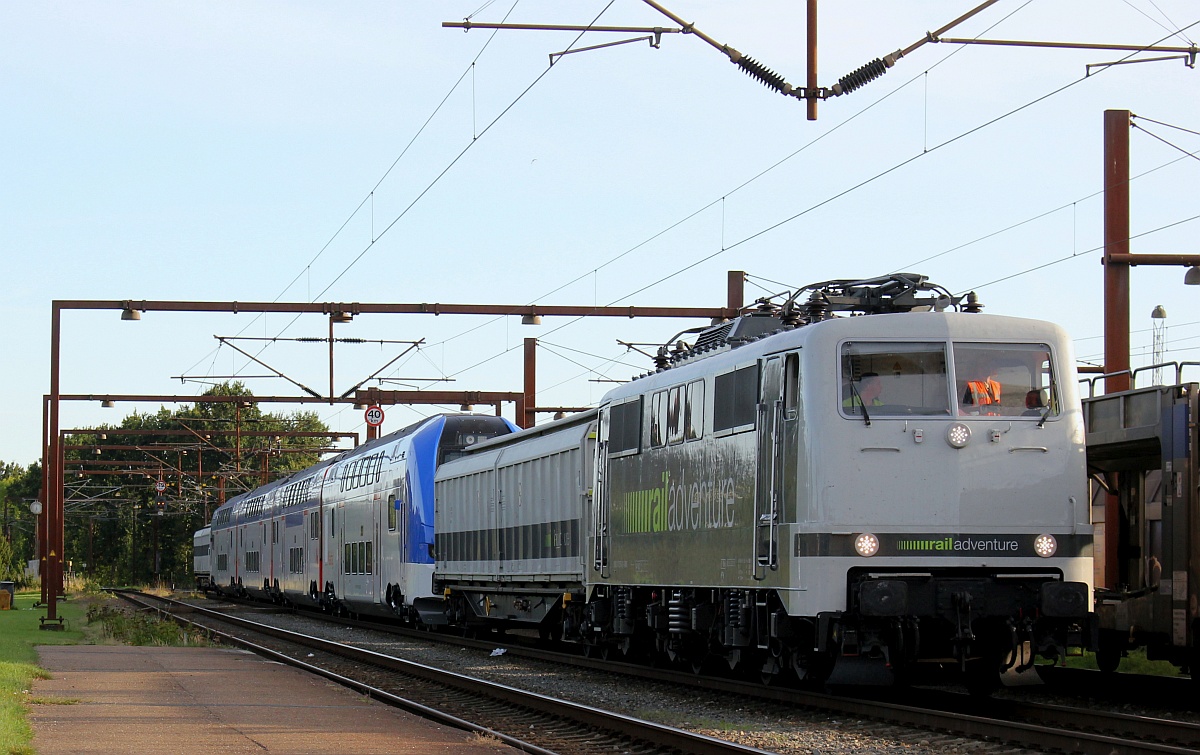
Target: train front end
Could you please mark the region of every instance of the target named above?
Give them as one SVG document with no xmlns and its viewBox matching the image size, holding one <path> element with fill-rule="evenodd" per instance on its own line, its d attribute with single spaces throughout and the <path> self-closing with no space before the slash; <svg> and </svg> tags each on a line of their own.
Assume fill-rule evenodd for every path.
<svg viewBox="0 0 1200 755">
<path fill-rule="evenodd" d="M 803 425 L 800 438 L 795 522 L 791 540 L 789 614 L 815 616 L 816 656 L 832 663 L 833 675 L 865 665 L 887 668 L 899 677 L 932 665 L 956 667 L 967 673 L 968 684 L 982 691 L 994 685 L 1005 668 L 1029 668 L 1036 657 L 1057 658 L 1086 644 L 1092 593 L 1092 530 L 1086 484 L 1084 432 L 1071 344 L 1059 327 L 1039 321 L 965 313 L 917 312 L 830 320 L 810 327 L 801 355 Z"/>
</svg>

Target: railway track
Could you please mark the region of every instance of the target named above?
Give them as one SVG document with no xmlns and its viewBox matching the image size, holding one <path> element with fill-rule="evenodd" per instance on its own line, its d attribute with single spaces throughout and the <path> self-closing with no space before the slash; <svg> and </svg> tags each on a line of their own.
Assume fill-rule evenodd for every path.
<svg viewBox="0 0 1200 755">
<path fill-rule="evenodd" d="M 882 723 L 1044 751 L 1095 753 L 1192 753 L 1200 751 L 1200 725 L 1164 719 L 1009 700 L 982 700 L 936 690 L 910 689 L 904 691 L 905 704 L 894 703 L 895 695 L 879 695 L 864 699 L 859 689 L 854 697 L 786 688 L 777 688 L 630 664 L 620 664 L 527 647 L 493 636 L 482 639 L 447 636 L 388 626 L 385 632 L 428 640 L 438 640 L 483 650 L 494 648 L 500 640 L 510 654 L 561 664 L 580 666 L 602 673 L 636 677 L 644 683 L 696 687 L 744 704 L 748 700 L 778 708 L 780 716 L 801 709 L 824 711 L 841 716 L 874 720 Z M 381 630 L 378 624 L 337 620 L 341 623 Z"/>
<path fill-rule="evenodd" d="M 438 669 L 313 636 L 285 630 L 162 597 L 127 591 L 113 591 L 119 598 L 205 631 L 225 642 L 325 677 L 379 700 L 456 727 L 487 734 L 525 752 L 564 755 L 604 751 L 672 755 L 766 755 L 764 751 L 662 725 Z M 233 630 L 213 628 L 214 623 L 228 624 Z M 194 620 L 198 613 L 205 621 Z"/>
<path fill-rule="evenodd" d="M 568 664 L 610 674 L 617 668 L 622 675 L 673 685 L 684 685 L 727 693 L 739 699 L 753 699 L 795 707 L 815 708 L 844 715 L 860 716 L 963 735 L 1008 742 L 1038 750 L 1041 741 L 1060 743 L 1046 747 L 1052 751 L 1075 734 L 1096 735 L 1094 749 L 1083 748 L 1069 751 L 1111 753 L 1113 746 L 1121 746 L 1121 752 L 1137 752 L 1126 748 L 1131 742 L 1149 752 L 1200 752 L 1200 725 L 1157 717 L 1117 713 L 1029 701 L 975 698 L 933 689 L 908 688 L 897 694 L 895 690 L 883 687 L 882 694 L 872 694 L 873 688 L 857 688 L 852 695 L 827 694 L 789 688 L 765 688 L 761 685 L 581 656 L 576 654 L 549 651 L 527 644 L 521 636 L 491 636 L 481 639 L 442 635 L 375 622 L 325 616 L 321 617 L 335 623 L 429 641 L 440 641 L 488 651 L 502 641 L 508 653 L 558 664 Z M 1195 708 L 1195 702 L 1188 692 L 1190 679 L 1141 679 L 1107 680 L 1105 692 L 1112 695 L 1123 694 L 1145 705 L 1161 701 L 1162 707 Z M 1031 739 L 998 735 L 974 719 L 993 719 L 1031 726 Z M 1051 676 L 1072 678 L 1071 688 L 1099 690 L 1097 673 L 1069 674 L 1073 670 L 1049 669 Z M 961 716 L 970 724 L 960 729 L 945 725 L 941 718 L 926 722 L 910 713 L 910 709 Z M 894 704 L 901 695 L 907 702 L 894 708 L 901 713 L 895 718 L 878 716 L 877 706 Z M 1065 730 L 1066 736 L 1044 739 L 1042 729 Z"/>
</svg>

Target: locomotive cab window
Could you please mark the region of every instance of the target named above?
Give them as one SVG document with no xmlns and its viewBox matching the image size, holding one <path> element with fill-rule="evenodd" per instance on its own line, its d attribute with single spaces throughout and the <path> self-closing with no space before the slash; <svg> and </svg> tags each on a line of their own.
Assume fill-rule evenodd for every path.
<svg viewBox="0 0 1200 755">
<path fill-rule="evenodd" d="M 999 416 L 1039 420 L 1058 416 L 1060 409 L 1051 351 L 1047 344 L 955 343 L 954 348 L 954 384 L 959 416 Z"/>
<path fill-rule="evenodd" d="M 865 415 L 871 418 L 894 416 L 950 416 L 949 386 L 946 345 L 939 343 L 848 342 L 841 346 L 841 379 L 840 410 L 844 416 L 861 418 Z"/>
</svg>

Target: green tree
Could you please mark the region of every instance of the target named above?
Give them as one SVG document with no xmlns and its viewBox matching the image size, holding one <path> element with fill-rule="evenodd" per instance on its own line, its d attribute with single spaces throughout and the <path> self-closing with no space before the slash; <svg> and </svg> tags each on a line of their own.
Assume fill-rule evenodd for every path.
<svg viewBox="0 0 1200 755">
<path fill-rule="evenodd" d="M 13 463 L 0 462 L 0 542 L 0 580 L 24 581 L 24 563 L 35 558 L 36 518 L 29 509 L 29 503 L 38 498 L 41 485 L 41 466 L 36 463 L 26 467 Z"/>
<path fill-rule="evenodd" d="M 212 387 L 203 396 L 232 397 L 241 400 L 187 404 L 173 412 L 164 408 L 155 413 L 134 413 L 124 418 L 119 427 L 99 427 L 71 437 L 68 461 L 95 459 L 129 463 L 124 468 L 103 467 L 108 472 L 96 474 L 69 463 L 65 479 L 68 490 L 66 519 L 67 557 L 77 570 L 86 562 L 86 570 L 106 582 L 145 582 L 156 576 L 167 582 L 183 583 L 191 577 L 192 533 L 204 525 L 221 501 L 318 462 L 328 437 L 294 437 L 287 432 L 328 433 L 328 429 L 313 412 L 278 414 L 263 412 L 243 383 L 233 382 Z M 125 446 L 130 450 L 109 450 L 97 457 L 95 448 L 106 444 Z M 116 435 L 105 431 L 146 431 Z M 160 494 L 155 485 L 161 480 L 165 489 Z"/>
</svg>

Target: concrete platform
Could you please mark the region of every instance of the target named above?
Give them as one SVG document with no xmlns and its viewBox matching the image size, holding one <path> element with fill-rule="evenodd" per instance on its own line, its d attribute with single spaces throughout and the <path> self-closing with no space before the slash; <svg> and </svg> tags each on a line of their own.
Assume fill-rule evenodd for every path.
<svg viewBox="0 0 1200 755">
<path fill-rule="evenodd" d="M 34 696 L 80 700 L 78 704 L 38 704 L 31 706 L 30 721 L 35 733 L 33 745 L 38 755 L 154 753 L 276 753 L 360 755 L 435 754 L 493 755 L 516 751 L 506 746 L 451 727 L 446 727 L 371 700 L 333 683 L 243 651 L 224 649 L 77 645 L 38 647 L 41 663 L 55 678 L 35 683 Z"/>
</svg>

